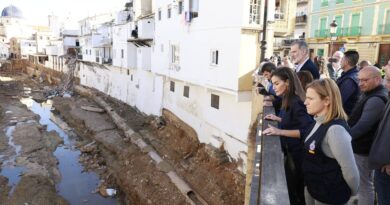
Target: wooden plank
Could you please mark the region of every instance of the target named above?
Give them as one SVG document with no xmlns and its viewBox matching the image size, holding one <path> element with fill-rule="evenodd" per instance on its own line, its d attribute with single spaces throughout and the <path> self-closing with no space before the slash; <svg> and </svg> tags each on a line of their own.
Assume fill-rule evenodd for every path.
<svg viewBox="0 0 390 205">
<path fill-rule="evenodd" d="M 101 113 L 105 112 L 105 110 L 100 108 L 89 106 L 81 106 L 81 109 L 88 111 Z"/>
</svg>

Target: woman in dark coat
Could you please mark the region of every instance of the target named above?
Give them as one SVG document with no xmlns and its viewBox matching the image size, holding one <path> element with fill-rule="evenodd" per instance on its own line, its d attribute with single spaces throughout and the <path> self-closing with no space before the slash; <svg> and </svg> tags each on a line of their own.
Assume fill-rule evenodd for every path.
<svg viewBox="0 0 390 205">
<path fill-rule="evenodd" d="M 296 74 L 290 68 L 282 67 L 274 71 L 271 78 L 274 90 L 277 96 L 282 97 L 282 105 L 281 110 L 278 116 L 272 114 L 265 116 L 265 119 L 271 120 L 279 122 L 279 128 L 271 126 L 264 130 L 263 134 L 268 135 L 274 135 L 281 136 L 282 148 L 288 162 L 286 166 L 286 174 L 289 191 L 290 200 L 292 204 L 305 204 L 304 199 L 304 188 L 303 175 L 301 170 L 302 160 L 302 153 L 303 145 L 300 138 L 305 135 L 306 131 L 313 122 L 314 122 L 312 118 L 307 112 L 306 108 L 303 102 L 305 98 L 305 93 Z"/>
</svg>

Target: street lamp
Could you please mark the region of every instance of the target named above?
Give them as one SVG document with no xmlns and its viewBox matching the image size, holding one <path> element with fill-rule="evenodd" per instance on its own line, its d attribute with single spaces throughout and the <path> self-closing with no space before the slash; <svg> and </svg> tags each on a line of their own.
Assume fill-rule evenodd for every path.
<svg viewBox="0 0 390 205">
<path fill-rule="evenodd" d="M 267 15 L 268 9 L 268 0 L 265 0 L 264 3 L 264 10 L 263 25 L 263 29 L 262 34 L 263 32 L 261 43 L 260 49 L 261 47 L 260 63 L 264 61 L 265 57 L 265 54 L 267 46 L 266 37 L 267 23 L 267 19 L 268 13 Z"/>
<path fill-rule="evenodd" d="M 337 30 L 338 24 L 337 26 L 336 20 L 332 20 L 334 21 L 330 24 L 330 41 L 331 45 L 330 50 L 330 54 L 329 54 L 331 57 L 333 50 L 333 41 L 337 39 Z"/>
</svg>

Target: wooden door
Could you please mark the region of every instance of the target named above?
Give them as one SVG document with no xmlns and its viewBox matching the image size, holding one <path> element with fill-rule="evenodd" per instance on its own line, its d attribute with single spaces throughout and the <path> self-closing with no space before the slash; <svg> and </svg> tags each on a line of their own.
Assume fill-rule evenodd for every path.
<svg viewBox="0 0 390 205">
<path fill-rule="evenodd" d="M 387 64 L 387 63 L 390 59 L 390 44 L 380 44 L 379 51 L 378 59 L 378 63 L 379 63 L 381 67 Z"/>
</svg>

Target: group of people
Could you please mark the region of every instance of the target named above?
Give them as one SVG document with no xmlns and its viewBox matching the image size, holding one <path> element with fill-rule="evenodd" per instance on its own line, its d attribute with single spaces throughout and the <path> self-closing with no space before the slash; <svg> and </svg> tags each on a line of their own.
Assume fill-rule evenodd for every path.
<svg viewBox="0 0 390 205">
<path fill-rule="evenodd" d="M 260 93 L 266 95 L 272 102 L 275 109 L 275 114 L 266 115 L 265 119 L 279 122 L 277 127 L 270 126 L 263 131 L 263 135 L 281 136 L 282 149 L 285 156 L 285 167 L 287 182 L 291 204 L 321 205 L 326 204 L 337 205 L 346 204 L 356 195 L 358 205 L 373 205 L 376 198 L 379 205 L 390 205 L 390 133 L 390 103 L 388 93 L 390 89 L 390 68 L 386 69 L 386 75 L 384 80 L 378 67 L 370 65 L 358 67 L 359 55 L 357 51 L 335 52 L 331 61 L 321 70 L 309 57 L 308 45 L 303 41 L 296 41 L 291 45 L 290 56 L 294 67 L 282 66 L 277 67 L 273 62 L 263 62 L 258 72 L 262 75 L 266 82 L 259 85 Z M 325 69 L 328 75 L 322 75 Z M 341 74 L 336 73 L 341 69 Z"/>
</svg>

